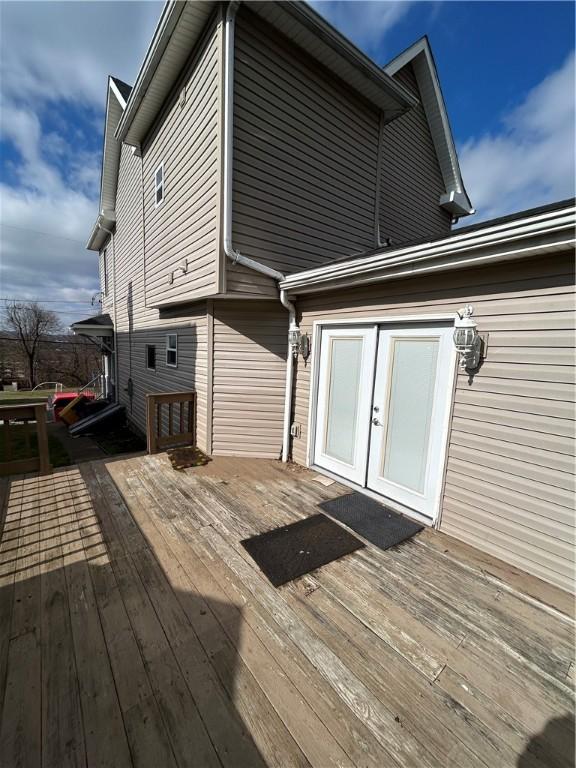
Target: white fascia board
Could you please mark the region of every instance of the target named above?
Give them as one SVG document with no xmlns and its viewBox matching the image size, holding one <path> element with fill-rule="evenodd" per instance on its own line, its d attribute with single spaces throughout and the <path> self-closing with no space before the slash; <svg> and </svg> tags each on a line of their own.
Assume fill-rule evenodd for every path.
<svg viewBox="0 0 576 768">
<path fill-rule="evenodd" d="M 470 202 L 466 194 L 462 192 L 451 191 L 440 196 L 440 206 L 451 213 L 457 218 L 473 214 L 476 211 L 470 206 Z"/>
<path fill-rule="evenodd" d="M 247 6 L 342 79 L 371 102 L 376 104 L 392 119 L 419 103 L 417 98 L 346 39 L 312 9 L 302 2 L 246 2 Z M 218 3 L 194 0 L 183 2 L 171 0 L 166 5 L 115 134 L 119 141 L 136 146 L 141 143 L 199 39 Z"/>
<path fill-rule="evenodd" d="M 460 217 L 473 214 L 475 211 L 467 194 L 463 184 L 459 163 L 436 66 L 428 40 L 425 36 L 419 40 L 385 66 L 384 70 L 392 76 L 411 62 L 417 80 L 421 98 L 438 158 L 446 193 L 440 197 L 439 204 L 455 216 Z"/>
<path fill-rule="evenodd" d="M 383 112 L 388 122 L 419 103 L 418 98 L 402 84 L 393 79 L 391 75 L 373 61 L 335 28 L 311 6 L 304 2 L 290 0 L 283 2 L 245 2 L 246 5 L 351 87 Z"/>
<path fill-rule="evenodd" d="M 114 228 L 116 221 L 115 212 L 108 210 L 100 213 L 92 229 L 92 231 L 86 246 L 86 250 L 101 251 L 103 247 L 110 235 L 108 231 Z"/>
<path fill-rule="evenodd" d="M 101 231 L 98 224 L 99 216 L 94 224 L 89 238 L 85 246 L 87 250 L 100 251 L 100 246 L 98 243 L 98 238 Z"/>
<path fill-rule="evenodd" d="M 576 242 L 574 236 L 563 233 L 564 237 L 558 237 L 548 243 L 526 244 L 520 247 L 500 248 L 495 247 L 485 248 L 475 253 L 462 256 L 449 255 L 432 259 L 407 261 L 399 265 L 379 271 L 368 272 L 345 278 L 337 278 L 294 289 L 285 289 L 290 297 L 329 291 L 345 290 L 370 284 L 380 284 L 394 280 L 411 278 L 443 272 L 453 272 L 459 269 L 467 269 L 534 257 L 542 256 L 561 251 L 574 246 Z"/>
<path fill-rule="evenodd" d="M 172 71 L 165 76 L 160 67 L 164 54 L 171 41 L 178 22 L 187 6 L 195 6 L 208 9 L 209 16 L 215 3 L 211 2 L 198 3 L 194 2 L 182 2 L 182 0 L 168 0 L 163 9 L 151 42 L 129 97 L 121 119 L 116 130 L 115 136 L 118 141 L 138 147 L 143 136 L 131 137 L 127 136 L 136 115 L 153 79 L 157 81 L 163 95 L 167 96 L 173 83 Z M 175 67 L 180 71 L 191 52 L 191 48 L 185 52 L 181 52 Z"/>
<path fill-rule="evenodd" d="M 357 282 L 376 281 L 407 276 L 440 268 L 446 270 L 462 268 L 476 263 L 491 262 L 514 258 L 523 258 L 537 253 L 569 246 L 575 243 L 576 207 L 571 206 L 567 208 L 512 221 L 436 241 L 389 251 L 350 261 L 337 263 L 291 275 L 279 283 L 280 288 L 293 294 L 328 288 L 336 283 L 350 285 Z"/>
<path fill-rule="evenodd" d="M 106 104 L 105 124 L 100 182 L 99 215 L 94 225 L 86 246 L 88 250 L 100 250 L 108 235 L 99 228 L 99 223 L 109 222 L 103 225 L 108 228 L 115 223 L 115 206 L 121 148 L 121 144 L 115 139 L 114 134 L 126 104 L 125 100 L 111 77 L 109 77 Z"/>
<path fill-rule="evenodd" d="M 126 102 L 115 83 L 113 78 L 109 76 L 109 86 L 116 98 L 122 110 L 124 110 L 126 106 Z"/>
</svg>

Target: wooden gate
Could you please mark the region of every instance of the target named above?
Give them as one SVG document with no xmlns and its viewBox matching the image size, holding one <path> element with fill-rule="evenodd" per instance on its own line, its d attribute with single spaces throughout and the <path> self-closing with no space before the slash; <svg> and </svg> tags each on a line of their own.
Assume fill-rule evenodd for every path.
<svg viewBox="0 0 576 768">
<path fill-rule="evenodd" d="M 196 438 L 196 392 L 175 392 L 173 393 L 156 393 L 146 395 L 147 403 L 147 449 L 150 454 L 172 447 L 186 445 L 194 445 Z M 167 405 L 167 411 L 162 408 Z"/>
</svg>

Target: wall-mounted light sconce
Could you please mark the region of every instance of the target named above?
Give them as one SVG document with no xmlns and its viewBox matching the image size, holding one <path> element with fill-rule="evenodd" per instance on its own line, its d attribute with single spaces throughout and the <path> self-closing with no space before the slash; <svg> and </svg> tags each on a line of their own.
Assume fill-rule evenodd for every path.
<svg viewBox="0 0 576 768">
<path fill-rule="evenodd" d="M 310 338 L 308 334 L 305 333 L 301 335 L 299 343 L 299 350 L 302 357 L 306 362 L 310 354 Z"/>
<path fill-rule="evenodd" d="M 288 337 L 291 354 L 295 357 L 297 357 L 299 349 L 299 346 L 301 335 L 299 328 L 295 327 L 289 329 Z"/>
<path fill-rule="evenodd" d="M 477 331 L 477 323 L 472 319 L 473 309 L 472 305 L 468 305 L 458 312 L 458 318 L 455 322 L 455 327 L 453 337 L 455 346 L 460 356 L 460 368 L 467 370 L 474 370 L 479 367 L 482 349 L 482 340 Z"/>
</svg>

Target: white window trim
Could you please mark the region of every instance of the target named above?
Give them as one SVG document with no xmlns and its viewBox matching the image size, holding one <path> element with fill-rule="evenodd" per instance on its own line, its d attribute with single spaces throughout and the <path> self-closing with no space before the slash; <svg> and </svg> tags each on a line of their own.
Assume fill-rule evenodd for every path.
<svg viewBox="0 0 576 768">
<path fill-rule="evenodd" d="M 156 363 L 156 345 L 154 344 L 146 344 L 145 346 L 146 364 L 146 369 L 151 371 L 155 371 L 157 370 Z M 148 364 L 148 349 L 153 347 L 155 351 L 154 355 L 154 359 L 155 363 L 154 367 L 150 367 Z"/>
<path fill-rule="evenodd" d="M 163 160 L 157 167 L 154 172 L 153 180 L 154 192 L 154 207 L 156 208 L 160 207 L 163 203 L 165 198 L 165 178 Z M 162 171 L 162 181 L 159 185 L 156 180 L 157 175 L 160 170 Z M 160 186 L 162 189 L 162 198 L 158 203 L 157 199 L 157 193 Z"/>
<path fill-rule="evenodd" d="M 177 333 L 166 334 L 166 364 L 168 367 L 177 368 L 178 366 L 178 337 Z M 168 363 L 168 355 L 169 351 L 175 352 L 176 358 L 176 363 Z M 175 339 L 175 346 L 173 347 L 170 346 L 169 340 L 172 335 Z"/>
</svg>

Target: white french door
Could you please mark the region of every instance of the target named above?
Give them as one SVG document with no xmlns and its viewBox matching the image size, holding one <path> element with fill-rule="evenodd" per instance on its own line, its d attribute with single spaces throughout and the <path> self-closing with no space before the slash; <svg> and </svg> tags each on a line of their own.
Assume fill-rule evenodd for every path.
<svg viewBox="0 0 576 768">
<path fill-rule="evenodd" d="M 314 463 L 358 485 L 369 488 L 401 506 L 433 519 L 437 511 L 443 470 L 448 414 L 451 399 L 455 357 L 452 339 L 453 327 L 452 323 L 323 327 L 321 335 L 314 455 Z"/>
<path fill-rule="evenodd" d="M 378 349 L 373 399 L 372 424 L 368 457 L 367 487 L 427 517 L 434 517 L 442 476 L 447 417 L 452 386 L 453 360 L 452 326 L 436 327 L 415 326 L 411 328 L 381 328 L 379 332 Z"/>
<path fill-rule="evenodd" d="M 323 329 L 321 343 L 315 442 L 314 449 L 315 463 L 357 484 L 364 484 L 366 467 L 366 454 L 368 448 L 374 363 L 377 335 L 376 327 Z"/>
</svg>

